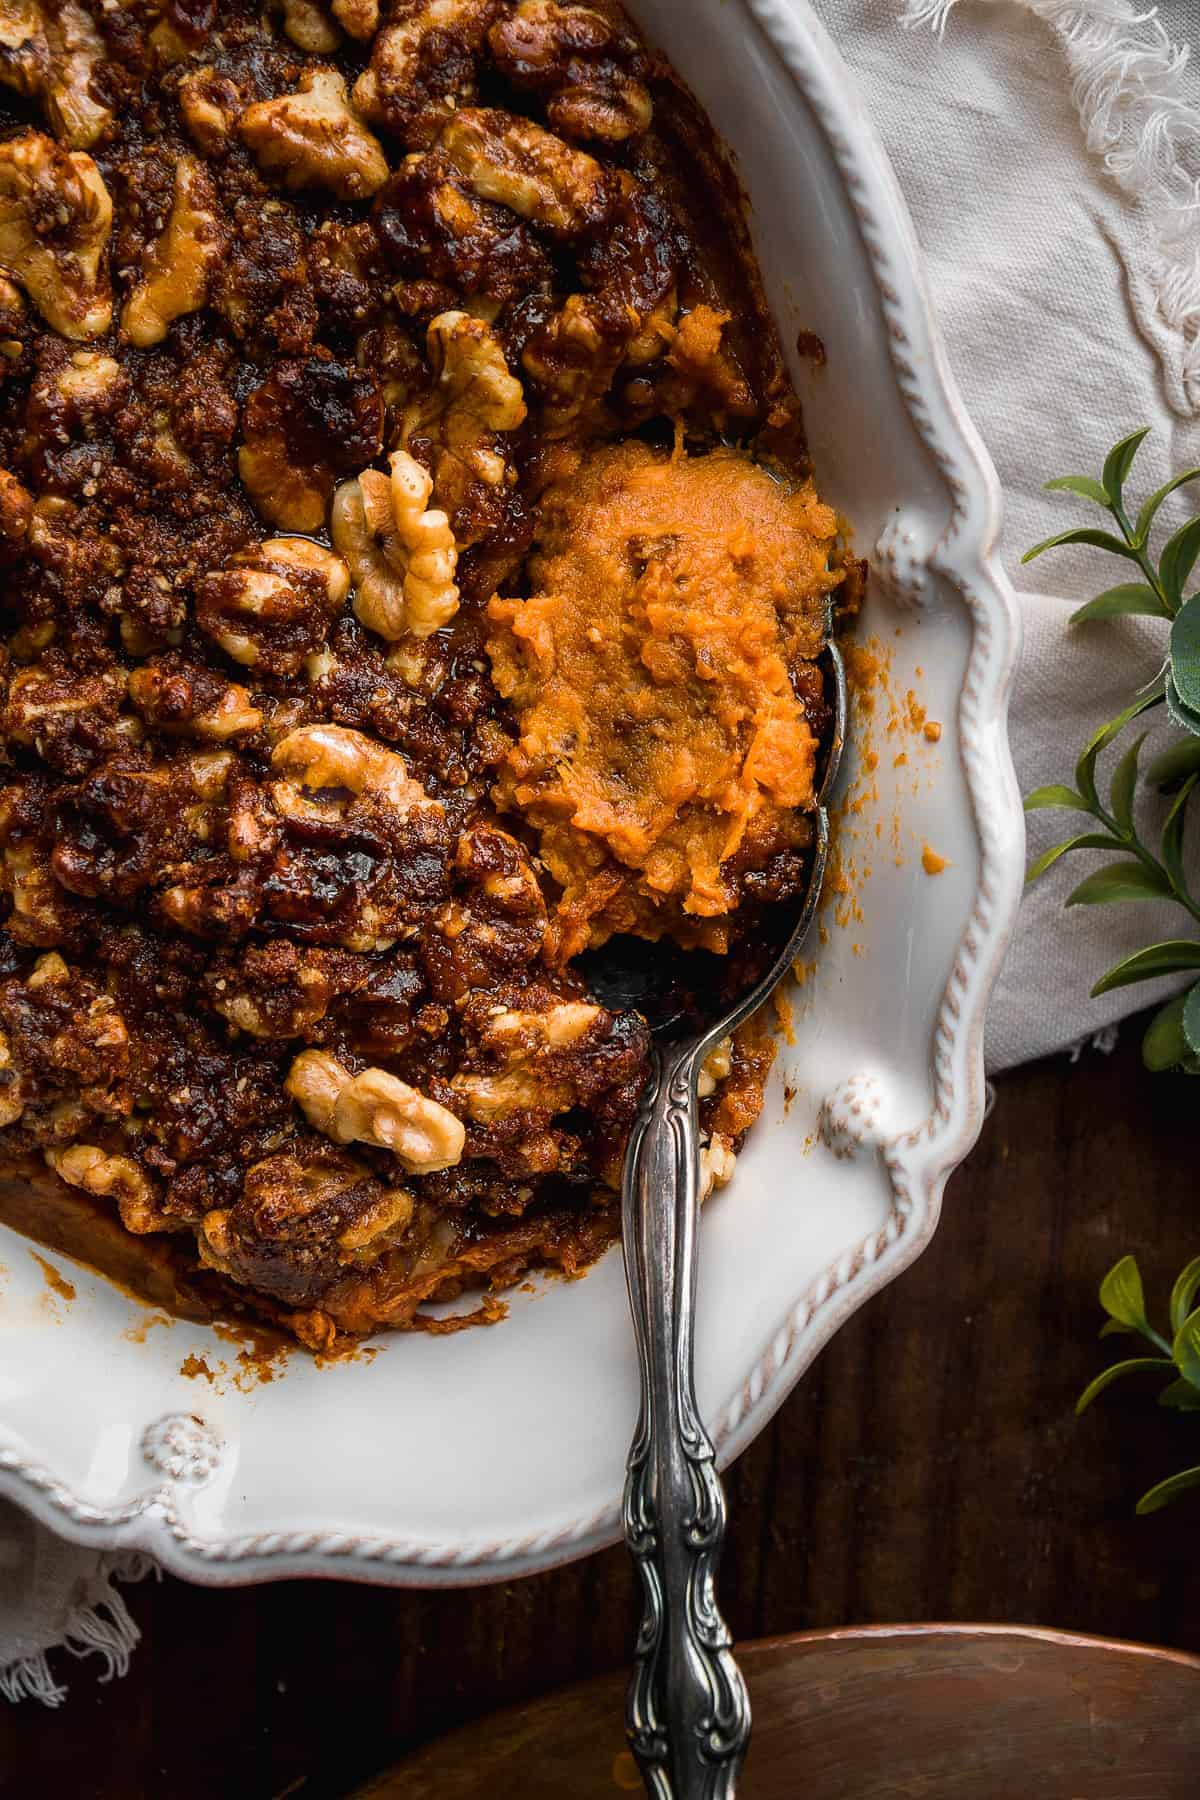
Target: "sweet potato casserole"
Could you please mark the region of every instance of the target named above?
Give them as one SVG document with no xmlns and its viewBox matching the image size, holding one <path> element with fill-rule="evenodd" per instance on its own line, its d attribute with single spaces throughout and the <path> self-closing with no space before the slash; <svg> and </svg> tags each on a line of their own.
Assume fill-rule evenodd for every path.
<svg viewBox="0 0 1200 1800">
<path fill-rule="evenodd" d="M 614 1236 L 622 1149 L 648 1064 L 644 1021 L 597 1005 L 573 959 L 618 931 L 726 952 L 757 912 L 803 886 L 816 749 L 828 718 L 817 664 L 832 592 L 858 580 L 811 481 L 797 409 L 750 255 L 736 190 L 697 106 L 615 6 L 535 0 L 0 0 L 0 581 L 4 595 L 0 1119 L 4 1172 L 49 1209 L 70 1188 L 197 1270 L 218 1297 L 284 1324 L 315 1349 L 380 1326 L 430 1325 L 427 1301 L 512 1283 L 530 1266 L 582 1267 Z M 771 1045 L 751 1029 L 711 1057 L 701 1085 L 706 1171 L 719 1183 L 758 1110 Z"/>
</svg>

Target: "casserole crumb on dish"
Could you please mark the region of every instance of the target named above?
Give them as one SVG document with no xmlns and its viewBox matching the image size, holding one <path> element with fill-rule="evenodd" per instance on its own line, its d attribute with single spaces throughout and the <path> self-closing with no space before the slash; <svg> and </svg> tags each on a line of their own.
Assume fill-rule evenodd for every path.
<svg viewBox="0 0 1200 1800">
<path fill-rule="evenodd" d="M 815 752 L 829 719 L 817 664 L 831 598 L 850 605 L 862 582 L 813 486 L 797 407 L 762 296 L 735 185 L 698 107 L 616 7 L 535 0 L 286 0 L 268 9 L 202 0 L 28 3 L 6 10 L 0 65 L 0 575 L 4 608 L 0 1024 L 0 1160 L 24 1227 L 87 1197 L 213 1296 L 284 1325 L 315 1350 L 381 1327 L 438 1326 L 426 1303 L 515 1282 L 530 1266 L 580 1270 L 616 1235 L 621 1154 L 648 1063 L 645 1023 L 596 1004 L 573 958 L 618 930 L 727 952 L 762 908 L 803 886 Z M 753 1026 L 711 1056 L 701 1083 L 706 1178 L 721 1184 L 759 1107 L 772 1044 Z"/>
</svg>

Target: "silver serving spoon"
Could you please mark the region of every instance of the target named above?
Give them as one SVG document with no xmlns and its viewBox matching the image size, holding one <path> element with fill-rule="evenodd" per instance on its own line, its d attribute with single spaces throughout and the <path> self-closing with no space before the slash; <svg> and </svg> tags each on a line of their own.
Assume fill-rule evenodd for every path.
<svg viewBox="0 0 1200 1800">
<path fill-rule="evenodd" d="M 829 843 L 828 798 L 837 774 L 846 728 L 846 678 L 837 646 L 825 649 L 826 694 L 834 715 L 818 792 L 808 884 L 801 898 L 767 909 L 753 941 L 728 958 L 621 937 L 581 960 L 590 986 L 605 1004 L 636 1008 L 648 1019 L 653 1041 L 651 1071 L 625 1155 L 622 1196 L 624 1259 L 641 1369 L 641 1412 L 627 1463 L 623 1532 L 642 1578 L 644 1606 L 627 1706 L 627 1734 L 649 1792 L 659 1800 L 722 1800 L 734 1794 L 752 1725 L 748 1696 L 716 1598 L 715 1579 L 725 1531 L 725 1504 L 711 1443 L 698 1413 L 694 1391 L 693 1344 L 699 1187 L 697 1084 L 701 1063 L 715 1045 L 760 1006 L 797 957 L 819 898 Z"/>
</svg>

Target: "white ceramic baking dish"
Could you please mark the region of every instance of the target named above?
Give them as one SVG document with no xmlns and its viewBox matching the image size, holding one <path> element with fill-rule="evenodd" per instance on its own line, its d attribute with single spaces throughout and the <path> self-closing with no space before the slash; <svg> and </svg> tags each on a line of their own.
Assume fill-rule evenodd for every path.
<svg viewBox="0 0 1200 1800">
<path fill-rule="evenodd" d="M 794 0 L 634 0 L 633 13 L 700 97 L 737 160 L 769 298 L 789 347 L 803 328 L 824 341 L 826 365 L 794 364 L 824 494 L 845 511 L 876 571 L 862 633 L 885 647 L 891 668 L 861 729 L 841 845 L 851 892 L 833 895 L 816 969 L 798 997 L 793 1043 L 780 1054 L 765 1109 L 730 1186 L 706 1208 L 701 1245 L 698 1391 L 724 1462 L 751 1441 L 840 1322 L 916 1257 L 934 1230 L 945 1177 L 975 1141 L 983 1111 L 983 1011 L 1019 898 L 1024 834 L 1003 724 L 1018 635 L 1012 602 L 993 560 L 999 505 L 995 477 L 949 379 L 907 214 L 850 76 L 810 9 Z M 623 1461 L 636 1409 L 635 1364 L 618 1253 L 581 1281 L 513 1295 L 505 1324 L 452 1337 L 396 1336 L 372 1357 L 321 1369 L 299 1353 L 268 1384 L 252 1379 L 206 1328 L 175 1321 L 146 1330 L 143 1310 L 97 1277 L 67 1264 L 75 1300 L 53 1294 L 25 1239 L 0 1229 L 0 1487 L 68 1537 L 146 1549 L 183 1577 L 215 1584 L 314 1574 L 384 1582 L 454 1584 L 509 1577 L 588 1552 L 616 1537 Z M 182 1374 L 190 1356 L 205 1358 L 214 1381 Z M 938 743 L 920 729 L 919 705 L 943 728 Z"/>
</svg>

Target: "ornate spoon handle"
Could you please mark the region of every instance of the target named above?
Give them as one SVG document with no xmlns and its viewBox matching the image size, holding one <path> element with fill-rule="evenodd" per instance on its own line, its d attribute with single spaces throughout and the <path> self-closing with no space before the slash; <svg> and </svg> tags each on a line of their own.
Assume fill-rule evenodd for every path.
<svg viewBox="0 0 1200 1800">
<path fill-rule="evenodd" d="M 696 1280 L 696 1228 L 700 1202 L 695 1049 L 674 1055 L 660 1050 L 626 1154 L 623 1209 L 625 1263 L 641 1367 L 641 1409 L 628 1463 L 624 1505 L 624 1535 L 642 1578 L 644 1607 L 627 1707 L 628 1737 L 649 1791 L 658 1800 L 726 1800 L 733 1795 L 750 1734 L 750 1704 L 716 1600 L 715 1579 L 725 1528 L 724 1499 L 710 1441 L 701 1422 L 694 1395 L 692 1326 Z"/>
</svg>

